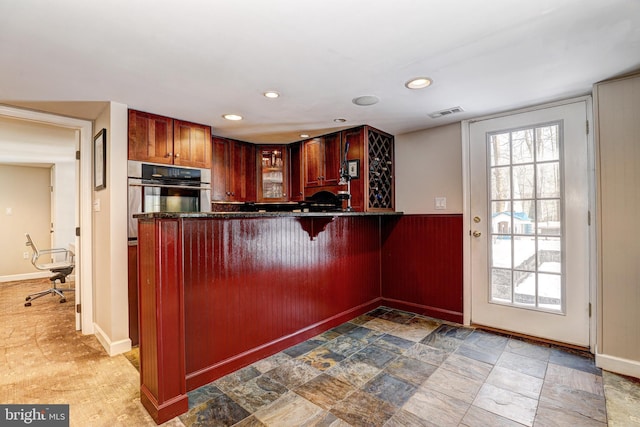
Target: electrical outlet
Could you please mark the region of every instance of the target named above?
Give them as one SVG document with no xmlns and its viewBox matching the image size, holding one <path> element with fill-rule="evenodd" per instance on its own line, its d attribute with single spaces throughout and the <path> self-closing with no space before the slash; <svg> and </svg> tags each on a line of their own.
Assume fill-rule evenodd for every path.
<svg viewBox="0 0 640 427">
<path fill-rule="evenodd" d="M 23 259 L 29 259 L 29 252 L 24 252 L 23 255 Z"/>
<path fill-rule="evenodd" d="M 436 197 L 435 200 L 435 209 L 439 210 L 443 210 L 446 209 L 446 197 Z"/>
</svg>

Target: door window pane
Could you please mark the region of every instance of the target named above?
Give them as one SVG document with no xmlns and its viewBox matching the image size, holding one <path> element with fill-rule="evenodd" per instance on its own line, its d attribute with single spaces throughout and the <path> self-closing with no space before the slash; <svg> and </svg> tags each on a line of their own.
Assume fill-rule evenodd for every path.
<svg viewBox="0 0 640 427">
<path fill-rule="evenodd" d="M 531 163 L 534 161 L 534 150 L 533 129 L 520 130 L 512 133 L 512 164 Z"/>
<path fill-rule="evenodd" d="M 552 162 L 550 163 L 537 164 L 537 197 L 542 198 L 560 198 L 560 181 L 559 162 Z"/>
<path fill-rule="evenodd" d="M 529 199 L 534 197 L 535 179 L 534 172 L 535 170 L 533 165 L 525 165 L 521 166 L 513 166 L 513 199 Z"/>
<path fill-rule="evenodd" d="M 557 274 L 544 274 L 542 273 L 538 275 L 538 287 L 539 291 L 538 296 L 538 307 L 554 310 L 561 310 L 562 292 L 562 284 L 561 275 Z"/>
<path fill-rule="evenodd" d="M 536 272 L 514 271 L 513 275 L 514 279 L 514 303 L 521 305 L 531 306 L 535 307 L 536 301 Z"/>
<path fill-rule="evenodd" d="M 550 200 L 539 200 L 537 203 L 537 232 L 542 235 L 561 236 L 561 223 L 560 200 L 556 199 Z"/>
<path fill-rule="evenodd" d="M 510 164 L 510 139 L 509 141 L 510 133 L 503 133 L 503 134 L 490 135 L 490 162 L 491 166 L 507 165 Z"/>
<path fill-rule="evenodd" d="M 510 303 L 512 302 L 512 287 L 511 283 L 512 277 L 512 271 L 509 269 L 496 269 L 491 269 L 491 300 L 495 302 Z"/>
<path fill-rule="evenodd" d="M 492 240 L 491 256 L 492 262 L 492 267 L 512 268 L 511 255 L 512 251 L 512 247 L 511 243 L 512 241 L 510 236 L 495 236 Z"/>
<path fill-rule="evenodd" d="M 510 234 L 512 231 L 512 218 L 511 203 L 507 201 L 499 201 L 491 203 L 492 233 L 497 234 Z"/>
<path fill-rule="evenodd" d="M 536 271 L 536 238 L 532 236 L 514 236 L 514 268 L 519 270 L 528 271 Z"/>
<path fill-rule="evenodd" d="M 498 167 L 491 169 L 491 198 L 494 200 L 507 200 L 511 198 L 511 181 L 510 177 L 511 167 Z"/>
<path fill-rule="evenodd" d="M 558 135 L 559 126 L 557 125 L 536 128 L 536 143 L 537 151 L 536 149 L 537 160 L 538 162 L 553 160 L 559 160 L 559 155 L 560 151 Z"/>
<path fill-rule="evenodd" d="M 512 202 L 513 208 L 513 234 L 534 234 L 535 230 L 535 221 L 536 219 L 535 200 L 515 200 Z"/>
<path fill-rule="evenodd" d="M 550 237 L 538 238 L 538 271 L 561 273 L 562 262 L 561 249 L 561 242 L 560 238 Z"/>
</svg>

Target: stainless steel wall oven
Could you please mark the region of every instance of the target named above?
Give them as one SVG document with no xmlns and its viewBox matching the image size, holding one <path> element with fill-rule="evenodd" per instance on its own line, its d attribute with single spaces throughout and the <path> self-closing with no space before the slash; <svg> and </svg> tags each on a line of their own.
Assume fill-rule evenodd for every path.
<svg viewBox="0 0 640 427">
<path fill-rule="evenodd" d="M 131 243 L 137 241 L 137 220 L 132 216 L 137 213 L 156 212 L 207 212 L 211 210 L 210 191 L 211 174 L 209 169 L 187 168 L 128 161 L 128 238 Z"/>
</svg>

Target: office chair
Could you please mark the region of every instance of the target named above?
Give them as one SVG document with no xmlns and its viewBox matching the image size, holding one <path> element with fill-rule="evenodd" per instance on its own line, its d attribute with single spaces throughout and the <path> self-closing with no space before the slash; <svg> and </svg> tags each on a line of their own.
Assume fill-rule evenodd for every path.
<svg viewBox="0 0 640 427">
<path fill-rule="evenodd" d="M 27 232 L 25 235 L 27 239 L 26 246 L 31 246 L 32 252 L 31 263 L 39 270 L 48 270 L 55 274 L 48 279 L 52 282 L 52 287 L 46 290 L 34 293 L 27 296 L 25 306 L 31 306 L 31 301 L 49 294 L 61 296 L 60 303 L 67 302 L 63 292 L 68 291 L 76 291 L 72 288 L 58 288 L 56 284 L 56 280 L 60 280 L 61 284 L 66 283 L 66 277 L 71 274 L 74 268 L 74 255 L 72 251 L 61 248 L 39 250 Z M 39 257 L 53 254 L 64 254 L 64 261 L 45 263 L 39 262 Z"/>
</svg>

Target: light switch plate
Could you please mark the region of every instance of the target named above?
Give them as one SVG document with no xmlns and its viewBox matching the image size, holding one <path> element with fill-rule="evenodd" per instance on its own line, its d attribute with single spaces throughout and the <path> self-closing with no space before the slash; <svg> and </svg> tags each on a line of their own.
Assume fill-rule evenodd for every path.
<svg viewBox="0 0 640 427">
<path fill-rule="evenodd" d="M 101 210 L 101 206 L 100 199 L 95 199 L 93 203 L 93 205 L 94 211 L 99 212 Z"/>
<path fill-rule="evenodd" d="M 435 209 L 439 210 L 443 210 L 446 209 L 446 197 L 436 197 L 435 200 Z"/>
</svg>

